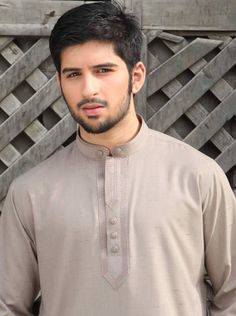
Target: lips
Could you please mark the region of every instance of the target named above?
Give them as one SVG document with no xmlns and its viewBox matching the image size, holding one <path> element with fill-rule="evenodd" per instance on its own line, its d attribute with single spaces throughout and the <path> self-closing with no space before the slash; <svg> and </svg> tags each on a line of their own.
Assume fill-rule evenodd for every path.
<svg viewBox="0 0 236 316">
<path fill-rule="evenodd" d="M 87 104 L 81 107 L 82 110 L 89 116 L 95 116 L 102 112 L 104 108 L 104 106 L 100 104 L 92 103 L 94 104 Z"/>
</svg>

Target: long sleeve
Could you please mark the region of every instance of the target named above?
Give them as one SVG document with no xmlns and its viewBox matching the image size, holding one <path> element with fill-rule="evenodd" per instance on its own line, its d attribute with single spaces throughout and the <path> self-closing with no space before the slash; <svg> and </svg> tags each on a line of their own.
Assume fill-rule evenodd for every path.
<svg viewBox="0 0 236 316">
<path fill-rule="evenodd" d="M 14 315 L 19 316 L 27 316 L 32 315 L 31 312 L 33 302 L 39 290 L 39 282 L 37 260 L 34 243 L 32 235 L 27 227 L 27 223 L 24 222 L 26 214 L 29 212 L 30 204 L 22 194 L 18 192 L 16 202 L 14 198 L 14 190 L 12 185 L 8 193 L 0 220 L 0 316 L 10 316 Z"/>
<path fill-rule="evenodd" d="M 215 164 L 215 169 L 212 174 L 209 172 L 210 181 L 211 183 L 206 196 L 203 215 L 204 223 L 205 253 L 205 261 L 206 267 L 213 289 L 213 299 L 211 309 L 211 316 L 236 316 L 236 200 L 225 175 L 218 165 Z"/>
</svg>

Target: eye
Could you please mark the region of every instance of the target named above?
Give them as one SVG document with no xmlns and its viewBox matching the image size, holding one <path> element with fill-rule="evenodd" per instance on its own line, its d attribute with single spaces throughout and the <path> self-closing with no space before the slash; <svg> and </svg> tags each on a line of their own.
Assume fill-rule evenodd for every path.
<svg viewBox="0 0 236 316">
<path fill-rule="evenodd" d="M 112 71 L 112 69 L 108 68 L 101 68 L 97 70 L 97 73 L 107 73 Z"/>
<path fill-rule="evenodd" d="M 67 76 L 67 78 L 74 78 L 79 76 L 81 74 L 78 72 L 71 72 L 73 73 L 69 73 Z"/>
</svg>

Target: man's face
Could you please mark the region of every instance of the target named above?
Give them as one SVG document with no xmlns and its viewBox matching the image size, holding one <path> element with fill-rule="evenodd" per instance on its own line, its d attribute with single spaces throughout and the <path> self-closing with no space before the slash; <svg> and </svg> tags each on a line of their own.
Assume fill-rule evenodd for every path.
<svg viewBox="0 0 236 316">
<path fill-rule="evenodd" d="M 63 49 L 61 56 L 61 71 L 59 78 L 62 93 L 70 111 L 75 120 L 89 133 L 102 133 L 112 128 L 126 116 L 130 109 L 130 97 L 131 93 L 130 84 L 130 75 L 124 61 L 114 52 L 112 44 L 96 41 L 90 41 L 83 44 L 79 44 Z"/>
</svg>

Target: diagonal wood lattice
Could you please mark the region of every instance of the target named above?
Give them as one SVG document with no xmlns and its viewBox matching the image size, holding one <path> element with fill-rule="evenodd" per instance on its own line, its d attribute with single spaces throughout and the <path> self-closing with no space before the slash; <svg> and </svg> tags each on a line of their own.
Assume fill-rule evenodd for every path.
<svg viewBox="0 0 236 316">
<path fill-rule="evenodd" d="M 207 1 L 185 4 L 179 1 L 169 1 L 173 4 L 165 11 L 167 4 L 157 0 L 153 1 L 128 0 L 124 1 L 128 10 L 135 11 L 141 18 L 145 41 L 143 55 L 143 59 L 147 66 L 147 81 L 142 91 L 137 98 L 137 109 L 145 118 L 149 126 L 182 140 L 212 157 L 219 163 L 227 174 L 233 188 L 236 188 L 236 91 L 236 59 L 235 18 L 235 3 L 231 0 L 226 8 L 217 0 L 212 11 L 212 5 Z M 85 1 L 26 1 L 4 0 L 0 13 L 1 20 L 0 33 L 5 36 L 0 37 L 0 202 L 4 199 L 11 181 L 17 176 L 46 158 L 61 146 L 69 141 L 77 126 L 72 119 L 57 87 L 54 68 L 49 55 L 48 36 L 55 20 L 65 11 Z M 206 7 L 209 14 L 205 15 Z M 226 12 L 229 19 L 225 20 Z M 203 17 L 199 16 L 202 11 Z"/>
<path fill-rule="evenodd" d="M 145 93 L 147 101 L 145 106 L 140 109 L 146 112 L 146 119 L 149 126 L 157 130 L 164 132 L 184 141 L 215 159 L 229 176 L 232 185 L 235 189 L 235 180 L 234 176 L 236 161 L 236 122 L 235 118 L 236 112 L 236 75 L 235 71 L 236 57 L 236 39 L 226 36 L 222 37 L 196 38 L 184 37 L 156 30 L 146 30 L 147 49 L 145 53 L 148 66 L 148 73 L 147 84 Z"/>
<path fill-rule="evenodd" d="M 143 56 L 146 61 L 148 72 L 146 85 L 137 100 L 138 111 L 145 117 L 150 127 L 166 133 L 180 139 L 211 156 L 220 164 L 233 183 L 236 158 L 235 124 L 236 106 L 236 76 L 235 71 L 236 57 L 236 39 L 229 37 L 208 38 L 194 37 L 186 37 L 157 30 L 144 30 L 146 43 Z M 48 38 L 30 38 L 15 39 L 11 37 L 1 37 L 0 42 L 0 69 L 1 73 L 0 112 L 0 200 L 4 199 L 11 181 L 17 176 L 46 158 L 58 148 L 74 133 L 76 126 L 71 117 L 58 89 L 53 66 L 49 56 Z"/>
<path fill-rule="evenodd" d="M 48 38 L 43 38 L 30 40 L 26 39 L 16 41 L 12 38 L 1 37 L 0 40 L 0 69 L 2 73 L 0 79 L 1 84 L 0 97 L 0 196 L 0 201 L 4 198 L 10 184 L 14 178 L 46 158 L 50 155 L 66 141 L 74 132 L 76 128 L 75 124 L 71 117 L 58 89 L 54 70 L 51 61 L 47 58 L 49 57 Z"/>
<path fill-rule="evenodd" d="M 141 93 L 136 97 L 137 109 L 145 118 L 149 126 L 184 141 L 215 159 L 226 173 L 236 194 L 236 31 L 236 6 L 234 0 L 229 0 L 226 5 L 220 0 L 211 1 L 205 0 L 198 1 L 192 0 L 186 1 L 171 0 L 167 2 L 159 0 L 119 0 L 125 3 L 128 10 L 134 11 L 141 17 L 144 39 L 143 59 L 147 66 L 147 81 Z M 77 126 L 72 119 L 58 89 L 55 76 L 55 70 L 50 59 L 47 38 L 54 23 L 59 16 L 68 9 L 81 4 L 86 1 L 16 0 L 3 0 L 0 4 L 0 34 L 5 36 L 0 36 L 0 212 L 10 183 L 16 177 L 48 157 L 59 148 L 70 142 Z"/>
</svg>

